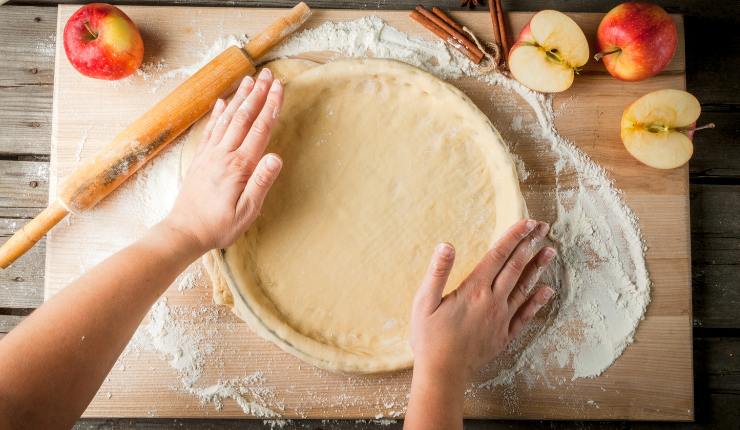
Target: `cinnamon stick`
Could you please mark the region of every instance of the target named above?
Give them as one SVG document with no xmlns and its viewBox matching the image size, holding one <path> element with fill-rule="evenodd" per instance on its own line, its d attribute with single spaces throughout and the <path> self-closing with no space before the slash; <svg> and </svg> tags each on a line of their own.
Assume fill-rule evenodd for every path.
<svg viewBox="0 0 740 430">
<path fill-rule="evenodd" d="M 466 46 L 454 37 L 451 34 L 421 13 L 417 10 L 411 11 L 409 16 L 416 21 L 456 49 L 476 64 L 479 64 L 483 57 L 482 52 L 479 56 L 470 51 Z M 476 51 L 481 52 L 477 48 L 476 46 Z"/>
<path fill-rule="evenodd" d="M 496 5 L 496 12 L 499 32 L 501 41 L 502 53 L 502 57 L 505 62 L 508 57 L 509 50 L 505 20 L 502 7 L 501 6 L 501 0 L 495 0 Z M 489 0 L 489 2 L 493 2 L 494 0 Z"/>
<path fill-rule="evenodd" d="M 488 2 L 489 10 L 489 14 L 491 19 L 494 39 L 494 42 L 500 46 L 501 46 L 501 34 L 499 28 L 496 9 L 497 11 L 496 0 L 489 0 Z"/>
<path fill-rule="evenodd" d="M 453 28 L 443 20 L 420 5 L 418 5 L 415 10 L 416 11 L 445 31 L 449 35 L 463 45 L 475 58 L 473 61 L 478 65 L 484 56 L 483 52 L 462 34 Z"/>
<path fill-rule="evenodd" d="M 461 25 L 456 22 L 450 17 L 441 9 L 437 7 L 433 7 L 432 12 L 460 33 L 464 35 L 464 31 Z"/>
</svg>

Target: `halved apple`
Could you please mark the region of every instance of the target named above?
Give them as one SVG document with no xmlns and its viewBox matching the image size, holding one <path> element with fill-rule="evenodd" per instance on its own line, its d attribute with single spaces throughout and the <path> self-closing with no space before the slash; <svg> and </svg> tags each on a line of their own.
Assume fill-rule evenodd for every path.
<svg viewBox="0 0 740 430">
<path fill-rule="evenodd" d="M 689 160 L 693 153 L 693 146 L 691 138 L 694 132 L 700 129 L 714 127 L 714 123 L 696 129 L 695 124 L 701 112 L 700 102 L 688 92 L 672 89 L 663 89 L 646 94 L 627 107 L 623 114 L 621 122 L 621 138 L 628 152 L 640 161 L 649 166 L 660 169 L 669 169 L 681 166 Z"/>
<path fill-rule="evenodd" d="M 587 40 L 582 30 L 573 20 L 563 13 L 552 10 L 543 10 L 534 15 L 530 21 L 521 32 L 517 41 L 511 49 L 508 58 L 509 67 L 513 77 L 530 89 L 543 92 L 560 92 L 569 88 L 572 84 L 575 73 L 589 60 L 589 48 Z"/>
</svg>

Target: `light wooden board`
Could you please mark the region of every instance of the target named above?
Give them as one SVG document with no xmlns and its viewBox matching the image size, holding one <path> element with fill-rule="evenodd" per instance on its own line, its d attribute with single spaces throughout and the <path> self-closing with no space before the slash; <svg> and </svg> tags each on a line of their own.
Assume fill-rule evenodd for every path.
<svg viewBox="0 0 740 430">
<path fill-rule="evenodd" d="M 641 95 L 657 88 L 684 88 L 683 25 L 677 16 L 680 40 L 677 55 L 662 75 L 641 83 L 623 83 L 603 73 L 600 65 L 590 63 L 571 90 L 555 97 L 558 131 L 606 168 L 638 216 L 648 247 L 648 267 L 653 282 L 652 303 L 636 334 L 636 342 L 599 378 L 573 381 L 552 388 L 537 382 L 531 387 L 519 382 L 512 387 L 476 390 L 466 401 L 465 414 L 472 417 L 514 417 L 550 419 L 621 419 L 688 420 L 693 418 L 690 266 L 687 167 L 665 172 L 642 166 L 626 153 L 619 139 L 618 124 L 624 107 Z M 279 413 L 285 417 L 360 418 L 396 415 L 405 406 L 410 372 L 368 377 L 335 375 L 312 368 L 252 334 L 241 321 L 210 304 L 210 288 L 202 281 L 197 288 L 180 292 L 172 287 L 167 293 L 168 305 L 181 311 L 180 315 L 199 314 L 187 320 L 194 330 L 207 330 L 208 341 L 218 352 L 210 357 L 214 362 L 198 384 L 205 385 L 226 377 L 260 372 L 265 377 L 259 388 Z M 75 72 L 65 58 L 62 45 L 58 43 L 55 76 L 50 189 L 80 161 L 102 147 L 114 134 L 176 84 L 177 80 L 156 84 L 160 90 L 152 91 L 157 78 L 138 76 L 120 85 L 86 79 Z M 244 417 L 241 407 L 227 399 L 220 412 L 180 389 L 176 373 L 159 354 L 146 350 L 128 354 L 113 370 L 84 416 Z M 128 7 L 123 9 L 140 25 L 147 48 L 147 62 L 165 58 L 168 71 L 197 61 L 200 52 L 224 34 L 255 34 L 280 13 L 265 9 Z M 116 193 L 101 205 L 104 210 L 80 216 L 58 226 L 48 237 L 45 288 L 47 298 L 99 259 L 122 246 L 107 240 L 105 232 L 89 228 L 101 220 L 91 218 L 123 204 L 122 193 Z M 491 88 L 467 79 L 456 83 L 487 113 L 491 114 Z M 374 13 L 403 31 L 431 39 L 426 31 L 408 19 L 406 11 Z M 485 39 L 491 38 L 488 13 L 464 12 L 453 14 Z M 347 20 L 365 16 L 369 12 L 318 10 L 308 25 L 315 26 L 326 20 Z M 130 229 L 132 241 L 142 230 L 131 226 L 131 207 L 104 220 L 111 229 Z M 547 218 L 543 196 L 535 185 L 525 189 L 532 213 Z M 592 42 L 601 14 L 572 14 Z M 535 172 L 546 162 L 522 145 L 521 159 Z M 532 14 L 510 13 L 511 31 L 516 34 Z M 76 7 L 59 6 L 58 41 L 62 27 Z M 508 119 L 492 118 L 497 127 L 507 127 Z M 210 322 L 198 322 L 215 311 L 219 315 Z M 545 184 L 553 181 L 546 175 L 535 175 Z M 491 378 L 493 373 L 479 376 L 480 382 Z"/>
</svg>

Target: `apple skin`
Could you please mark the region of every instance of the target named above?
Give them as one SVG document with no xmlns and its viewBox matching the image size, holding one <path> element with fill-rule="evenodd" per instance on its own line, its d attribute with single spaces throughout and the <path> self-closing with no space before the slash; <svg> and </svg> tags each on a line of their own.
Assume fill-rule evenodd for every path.
<svg viewBox="0 0 740 430">
<path fill-rule="evenodd" d="M 142 38 L 136 25 L 128 16 L 115 6 L 102 3 L 94 3 L 83 6 L 70 17 L 65 26 L 63 35 L 65 52 L 67 57 L 74 68 L 84 75 L 93 78 L 109 80 L 116 80 L 124 78 L 134 73 L 142 63 L 144 52 L 144 46 Z"/>
<path fill-rule="evenodd" d="M 601 57 L 609 73 L 616 78 L 626 81 L 638 81 L 654 76 L 664 69 L 674 55 L 677 44 L 677 33 L 675 23 L 668 13 L 658 5 L 643 3 L 628 2 L 617 6 L 607 13 L 600 23 L 597 32 L 598 48 L 600 52 L 595 58 Z M 616 49 L 622 50 L 616 53 L 600 56 Z"/>
<path fill-rule="evenodd" d="M 531 20 L 520 32 L 518 37 L 516 43 L 511 47 L 509 52 L 514 49 L 514 48 L 526 43 L 531 43 L 535 41 L 531 33 L 531 26 L 530 28 Z"/>
</svg>

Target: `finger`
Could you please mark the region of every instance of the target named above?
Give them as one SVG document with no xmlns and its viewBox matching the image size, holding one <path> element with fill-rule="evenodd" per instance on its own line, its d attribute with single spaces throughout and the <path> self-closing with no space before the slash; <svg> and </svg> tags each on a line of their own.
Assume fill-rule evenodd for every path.
<svg viewBox="0 0 740 430">
<path fill-rule="evenodd" d="M 208 121 L 205 128 L 204 135 L 204 141 L 208 141 L 218 118 L 223 112 L 226 106 L 224 99 L 219 98 L 215 103 Z"/>
<path fill-rule="evenodd" d="M 265 150 L 269 142 L 271 132 L 275 124 L 283 102 L 283 87 L 279 80 L 274 80 L 272 84 L 263 107 L 255 120 L 238 150 L 248 159 L 255 160 L 259 158 Z"/>
<path fill-rule="evenodd" d="M 521 276 L 523 271 L 534 255 L 540 251 L 544 245 L 544 239 L 550 229 L 547 223 L 540 222 L 535 230 L 530 233 L 524 240 L 520 241 L 498 274 L 497 274 L 492 287 L 495 295 L 502 297 L 508 298 L 511 292 Z"/>
<path fill-rule="evenodd" d="M 242 81 L 240 85 L 231 100 L 217 120 L 211 133 L 209 143 L 214 144 L 218 144 L 222 139 L 228 127 L 235 112 L 250 93 L 254 85 L 254 79 L 250 76 L 246 76 Z"/>
<path fill-rule="evenodd" d="M 509 339 L 511 339 L 518 335 L 521 330 L 552 297 L 554 294 L 554 290 L 548 286 L 545 286 L 538 289 L 515 313 L 509 325 Z"/>
<path fill-rule="evenodd" d="M 209 141 L 214 127 L 218 119 L 223 112 L 226 106 L 226 102 L 222 99 L 218 99 L 215 103 L 208 121 L 205 127 L 203 136 L 197 148 L 196 153 L 200 153 Z"/>
<path fill-rule="evenodd" d="M 237 211 L 240 215 L 240 219 L 244 218 L 251 222 L 260 212 L 265 198 L 269 190 L 277 178 L 282 167 L 282 160 L 275 154 L 266 154 L 257 165 L 253 173 L 248 180 L 245 188 L 237 203 Z"/>
<path fill-rule="evenodd" d="M 251 92 L 241 104 L 234 114 L 230 124 L 225 133 L 221 143 L 227 151 L 232 151 L 238 148 L 242 143 L 252 127 L 258 115 L 263 108 L 269 91 L 274 81 L 271 71 L 265 67 L 260 73 L 258 78 Z M 252 160 L 256 163 L 261 156 L 262 152 Z"/>
<path fill-rule="evenodd" d="M 484 256 L 470 275 L 480 280 L 477 284 L 491 286 L 494 278 L 501 269 L 517 245 L 538 225 L 537 221 L 524 219 L 519 221 L 509 228 L 509 229 Z"/>
<path fill-rule="evenodd" d="M 509 307 L 514 313 L 526 301 L 528 294 L 540 278 L 543 269 L 548 266 L 557 253 L 552 247 L 545 247 L 532 259 L 525 269 L 511 293 L 508 300 Z"/>
<path fill-rule="evenodd" d="M 436 246 L 430 263 L 428 267 L 423 280 L 414 298 L 414 310 L 423 312 L 428 315 L 433 313 L 441 303 L 443 292 L 454 263 L 455 253 L 454 247 L 450 244 L 446 243 L 441 243 Z"/>
</svg>

